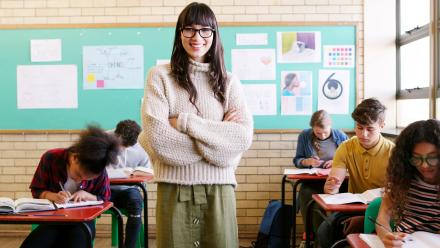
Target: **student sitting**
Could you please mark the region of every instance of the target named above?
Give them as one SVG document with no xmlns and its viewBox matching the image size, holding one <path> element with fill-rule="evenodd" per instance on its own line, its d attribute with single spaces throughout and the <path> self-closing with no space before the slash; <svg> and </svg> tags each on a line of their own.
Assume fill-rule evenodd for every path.
<svg viewBox="0 0 440 248">
<path fill-rule="evenodd" d="M 105 171 L 105 167 L 116 160 L 119 147 L 119 141 L 113 136 L 96 127 L 88 127 L 88 129 L 82 132 L 78 141 L 70 147 L 66 149 L 59 148 L 50 150 L 43 154 L 35 173 L 30 188 L 34 198 L 48 199 L 56 203 L 64 203 L 70 199 L 74 201 L 102 200 L 107 201 L 110 199 L 110 193 L 109 180 Z M 42 247 L 47 248 L 54 247 L 85 247 L 86 238 L 79 223 L 68 225 L 61 225 L 41 224 L 26 238 L 21 246 L 23 248 L 31 248 Z M 93 221 L 86 222 L 92 232 L 92 239 L 95 235 L 95 227 Z"/>
<path fill-rule="evenodd" d="M 299 136 L 296 151 L 296 155 L 293 160 L 296 167 L 301 168 L 310 168 L 314 167 L 327 168 L 331 168 L 333 161 L 333 155 L 340 144 L 348 138 L 346 134 L 339 130 L 331 128 L 331 119 L 328 113 L 324 110 L 320 110 L 313 113 L 310 122 L 311 128 L 302 131 Z M 312 194 L 319 194 L 323 193 L 324 181 L 318 180 L 320 181 L 303 182 L 299 191 L 299 198 L 300 208 L 303 219 L 303 223 L 305 223 L 306 209 L 307 204 L 312 198 Z M 312 219 L 314 220 L 315 231 L 320 223 L 319 215 Z"/>
<path fill-rule="evenodd" d="M 356 123 L 355 130 L 356 136 L 346 141 L 339 146 L 335 153 L 332 168 L 324 186 L 324 192 L 331 194 L 338 193 L 341 185 L 345 178 L 347 170 L 349 174 L 348 187 L 348 191 L 352 193 L 361 193 L 369 189 L 384 187 L 385 174 L 392 148 L 395 147 L 393 143 L 383 137 L 380 133 L 384 126 L 385 116 L 385 106 L 381 104 L 378 100 L 371 98 L 362 101 L 353 111 L 352 116 Z M 352 214 L 333 213 L 319 226 L 317 238 L 320 246 L 324 248 L 331 247 L 333 243 L 342 238 L 342 229 L 338 224 L 343 219 L 349 218 Z M 357 226 L 355 222 L 356 218 L 351 218 L 346 221 L 346 227 Z M 363 220 L 357 223 L 363 223 Z"/>
<path fill-rule="evenodd" d="M 396 140 L 396 146 L 392 153 L 387 171 L 387 180 L 386 189 L 378 215 L 377 222 L 383 226 L 388 227 L 389 231 L 385 231 L 380 226 L 376 225 L 376 231 L 386 247 L 402 247 L 403 243 L 403 239 L 407 233 L 412 233 L 416 231 L 423 231 L 435 233 L 440 232 L 440 128 L 440 121 L 431 119 L 426 121 L 418 121 L 411 124 L 403 130 Z M 391 232 L 390 222 L 392 218 L 396 225 L 396 232 Z"/>
<path fill-rule="evenodd" d="M 117 185 L 111 185 L 111 200 L 117 208 L 124 209 L 126 210 L 128 215 L 125 233 L 125 247 L 132 248 L 136 246 L 136 242 L 142 223 L 141 215 L 142 213 L 142 197 L 137 187 L 133 186 Z M 113 168 L 121 168 L 130 167 L 134 168 L 140 166 L 148 167 L 149 162 L 149 158 L 145 151 L 137 141 L 138 136 L 141 131 L 140 126 L 135 121 L 129 120 L 119 121 L 116 127 L 114 134 L 121 139 L 122 147 L 118 156 L 117 163 L 109 165 Z"/>
</svg>

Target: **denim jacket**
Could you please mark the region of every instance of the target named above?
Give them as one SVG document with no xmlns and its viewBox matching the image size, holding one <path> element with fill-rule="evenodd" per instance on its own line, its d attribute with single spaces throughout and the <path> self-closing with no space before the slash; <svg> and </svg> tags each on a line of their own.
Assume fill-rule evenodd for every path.
<svg viewBox="0 0 440 248">
<path fill-rule="evenodd" d="M 314 153 L 313 154 L 314 149 L 312 143 L 312 132 L 313 132 L 312 128 L 310 128 L 302 131 L 299 136 L 298 139 L 296 151 L 296 155 L 293 159 L 293 164 L 298 168 L 308 168 L 308 166 L 305 166 L 301 165 L 301 161 L 304 159 L 312 157 Z M 331 137 L 334 142 L 335 142 L 337 147 L 344 141 L 348 139 L 347 135 L 343 132 L 339 130 L 335 129 L 331 129 Z"/>
</svg>

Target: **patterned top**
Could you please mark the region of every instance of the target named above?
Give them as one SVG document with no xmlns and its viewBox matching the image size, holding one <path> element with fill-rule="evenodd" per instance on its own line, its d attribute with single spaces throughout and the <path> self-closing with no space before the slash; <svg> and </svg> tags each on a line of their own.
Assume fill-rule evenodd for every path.
<svg viewBox="0 0 440 248">
<path fill-rule="evenodd" d="M 68 149 L 63 149 L 59 148 L 50 150 L 43 154 L 37 168 L 30 186 L 31 191 L 34 198 L 39 198 L 40 194 L 44 191 L 58 192 L 61 191 L 60 182 L 64 185 L 67 179 Z M 81 182 L 80 189 L 97 196 L 97 200 L 101 200 L 108 201 L 110 198 L 110 193 L 109 180 L 105 169 L 97 178 L 90 180 Z"/>
<path fill-rule="evenodd" d="M 397 226 L 397 230 L 401 232 L 411 233 L 417 231 L 424 231 L 436 233 L 440 232 L 440 209 L 439 186 L 426 183 L 423 180 L 416 176 L 416 178 L 412 180 L 408 195 L 408 200 L 403 212 L 402 221 Z"/>
</svg>

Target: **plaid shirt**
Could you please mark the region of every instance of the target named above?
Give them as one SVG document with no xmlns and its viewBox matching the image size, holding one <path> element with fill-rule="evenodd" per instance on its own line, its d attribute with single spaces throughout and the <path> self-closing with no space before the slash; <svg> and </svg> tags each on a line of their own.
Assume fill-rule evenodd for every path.
<svg viewBox="0 0 440 248">
<path fill-rule="evenodd" d="M 50 150 L 43 154 L 30 186 L 31 191 L 34 198 L 39 198 L 40 194 L 44 191 L 58 192 L 61 191 L 60 182 L 64 185 L 67 179 L 68 149 L 63 149 L 59 148 L 59 149 Z M 98 200 L 108 201 L 110 198 L 110 193 L 109 180 L 105 169 L 97 178 L 87 181 L 85 180 L 81 182 L 80 189 L 90 193 L 96 196 Z"/>
</svg>

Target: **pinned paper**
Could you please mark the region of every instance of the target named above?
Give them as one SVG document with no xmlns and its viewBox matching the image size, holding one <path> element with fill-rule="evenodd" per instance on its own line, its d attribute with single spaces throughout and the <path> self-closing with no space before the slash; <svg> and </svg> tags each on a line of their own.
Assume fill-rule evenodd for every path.
<svg viewBox="0 0 440 248">
<path fill-rule="evenodd" d="M 104 88 L 104 80 L 97 80 L 96 83 L 96 87 L 99 88 Z"/>
<path fill-rule="evenodd" d="M 87 78 L 87 82 L 92 83 L 94 83 L 96 80 L 95 75 L 91 73 L 89 74 L 88 74 L 86 78 Z"/>
</svg>

